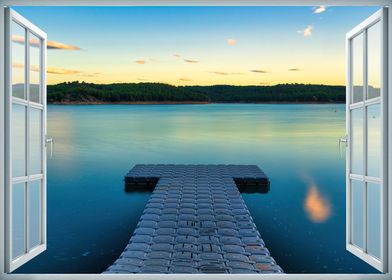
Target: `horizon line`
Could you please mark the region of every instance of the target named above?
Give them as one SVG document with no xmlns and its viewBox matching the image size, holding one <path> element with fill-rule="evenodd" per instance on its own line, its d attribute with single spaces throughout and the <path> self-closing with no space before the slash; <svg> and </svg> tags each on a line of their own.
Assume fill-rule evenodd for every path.
<svg viewBox="0 0 392 280">
<path fill-rule="evenodd" d="M 222 86 L 245 87 L 249 86 L 262 87 L 269 87 L 281 85 L 297 85 L 318 86 L 341 86 L 345 87 L 347 85 L 343 84 L 333 84 L 311 83 L 287 83 L 267 84 L 263 85 L 257 84 L 238 85 L 232 84 L 220 84 L 198 85 L 197 84 L 191 85 L 179 85 L 162 82 L 154 81 L 131 82 L 123 82 L 101 83 L 89 82 L 76 80 L 74 81 L 66 81 L 58 83 L 48 84 L 46 85 L 49 86 L 53 86 L 63 84 L 69 84 L 73 83 L 101 85 L 125 84 L 156 84 L 167 85 L 175 87 L 197 87 L 195 86 L 203 87 Z"/>
</svg>

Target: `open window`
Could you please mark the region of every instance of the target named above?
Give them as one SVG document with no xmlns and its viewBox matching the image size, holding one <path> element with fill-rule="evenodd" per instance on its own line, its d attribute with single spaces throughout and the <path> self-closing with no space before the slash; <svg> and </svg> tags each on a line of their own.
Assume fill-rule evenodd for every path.
<svg viewBox="0 0 392 280">
<path fill-rule="evenodd" d="M 346 206 L 347 218 L 346 222 L 347 230 L 347 250 L 381 271 L 386 273 L 387 267 L 387 213 L 388 209 L 387 196 L 387 92 L 387 10 L 383 9 L 378 11 L 347 34 L 347 97 L 346 101 L 347 139 L 348 145 L 346 161 L 346 193 L 347 201 Z"/>
<path fill-rule="evenodd" d="M 46 34 L 14 11 L 7 8 L 5 12 L 5 45 L 6 55 L 5 59 L 6 107 L 6 138 L 5 143 L 6 147 L 5 200 L 5 239 L 5 268 L 7 272 L 11 272 L 36 256 L 46 249 L 46 153 L 45 149 L 46 121 L 46 68 L 45 64 L 46 48 Z"/>
</svg>

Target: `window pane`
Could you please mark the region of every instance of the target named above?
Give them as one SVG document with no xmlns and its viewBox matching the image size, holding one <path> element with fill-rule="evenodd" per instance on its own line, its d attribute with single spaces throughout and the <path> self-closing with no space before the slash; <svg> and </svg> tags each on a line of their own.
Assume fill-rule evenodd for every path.
<svg viewBox="0 0 392 280">
<path fill-rule="evenodd" d="M 380 244 L 381 240 L 381 189 L 379 184 L 368 183 L 367 194 L 368 211 L 367 216 L 368 220 L 367 227 L 368 240 L 367 243 L 368 253 L 379 259 L 381 255 L 381 248 Z"/>
<path fill-rule="evenodd" d="M 351 155 L 352 153 L 351 162 L 351 173 L 363 175 L 363 109 L 359 108 L 351 111 Z"/>
<path fill-rule="evenodd" d="M 381 23 L 379 22 L 368 29 L 368 99 L 373 98 L 380 96 L 381 72 Z"/>
<path fill-rule="evenodd" d="M 41 133 L 42 111 L 34 108 L 30 108 L 29 131 L 30 150 L 29 165 L 29 175 L 42 173 L 42 140 Z"/>
<path fill-rule="evenodd" d="M 30 240 L 29 250 L 41 243 L 41 180 L 37 180 L 29 183 L 29 197 L 30 201 L 29 210 L 29 242 Z"/>
<path fill-rule="evenodd" d="M 363 60 L 364 56 L 363 43 L 363 35 L 362 33 L 356 37 L 352 41 L 352 70 L 353 86 L 353 90 L 352 103 L 363 101 L 363 91 L 364 93 L 363 78 L 364 73 L 363 70 Z"/>
<path fill-rule="evenodd" d="M 24 87 L 25 81 L 25 29 L 16 23 L 12 21 L 11 28 L 11 38 L 12 42 L 11 47 L 12 75 L 11 73 L 12 79 L 12 96 L 24 99 L 25 97 Z"/>
<path fill-rule="evenodd" d="M 26 147 L 25 143 L 26 139 L 26 107 L 22 105 L 14 104 L 12 106 L 12 118 L 11 122 L 12 128 L 11 138 L 12 152 L 12 177 L 25 176 L 26 174 L 25 166 L 26 152 Z"/>
<path fill-rule="evenodd" d="M 368 147 L 367 156 L 368 156 L 367 171 L 368 176 L 376 177 L 380 177 L 381 155 L 381 127 L 380 108 L 380 104 L 376 104 L 368 107 L 367 109 L 368 131 L 368 139 L 367 143 Z"/>
<path fill-rule="evenodd" d="M 36 102 L 39 103 L 40 101 L 40 47 L 41 43 L 40 39 L 33 34 L 30 33 L 30 37 L 29 41 L 30 47 L 30 72 L 29 91 L 30 101 Z"/>
<path fill-rule="evenodd" d="M 352 180 L 352 186 L 351 184 L 352 192 L 352 215 L 351 219 L 352 241 L 353 244 L 361 248 L 364 248 L 364 182 Z"/>
<path fill-rule="evenodd" d="M 20 183 L 12 186 L 12 260 L 21 255 L 25 252 L 25 239 L 24 228 L 25 220 L 24 216 L 25 210 L 25 183 Z"/>
</svg>

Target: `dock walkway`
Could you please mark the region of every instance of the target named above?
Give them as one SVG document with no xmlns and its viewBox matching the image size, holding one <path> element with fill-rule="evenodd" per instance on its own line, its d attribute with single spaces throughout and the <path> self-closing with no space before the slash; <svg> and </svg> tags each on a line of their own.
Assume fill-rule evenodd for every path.
<svg viewBox="0 0 392 280">
<path fill-rule="evenodd" d="M 265 245 L 242 198 L 239 188 L 269 188 L 269 179 L 256 165 L 136 165 L 125 177 L 126 187 L 139 186 L 153 187 L 153 191 L 130 241 L 121 255 L 104 273 L 248 273 L 283 273 L 282 269 L 278 266 Z"/>
</svg>

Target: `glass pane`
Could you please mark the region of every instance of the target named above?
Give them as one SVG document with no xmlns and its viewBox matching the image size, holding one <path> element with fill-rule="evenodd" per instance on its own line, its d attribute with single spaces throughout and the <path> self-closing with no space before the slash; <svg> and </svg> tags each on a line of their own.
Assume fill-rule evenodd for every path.
<svg viewBox="0 0 392 280">
<path fill-rule="evenodd" d="M 367 231 L 368 237 L 367 243 L 368 253 L 375 257 L 380 259 L 381 253 L 381 221 L 381 189 L 379 184 L 368 183 L 367 194 L 368 211 L 367 216 L 368 220 L 367 227 Z"/>
<path fill-rule="evenodd" d="M 351 173 L 363 175 L 363 108 L 359 108 L 351 111 Z"/>
<path fill-rule="evenodd" d="M 381 157 L 381 123 L 380 104 L 376 104 L 374 105 L 368 106 L 367 112 L 368 128 L 368 152 L 367 150 L 368 163 L 367 172 L 368 176 L 376 177 L 380 177 Z"/>
<path fill-rule="evenodd" d="M 29 125 L 29 139 L 30 149 L 29 154 L 30 152 L 29 163 L 29 175 L 42 173 L 42 137 L 41 135 L 42 111 L 34 108 L 30 108 Z"/>
<path fill-rule="evenodd" d="M 25 220 L 24 216 L 25 210 L 25 183 L 21 183 L 13 185 L 12 190 L 12 260 L 21 255 L 25 253 L 25 239 L 24 228 Z"/>
<path fill-rule="evenodd" d="M 362 33 L 356 37 L 352 41 L 352 68 L 353 88 L 353 92 L 352 103 L 363 101 L 363 91 L 364 93 L 363 78 L 364 73 L 363 66 L 363 59 L 364 55 L 363 44 L 363 35 Z"/>
<path fill-rule="evenodd" d="M 30 201 L 29 210 L 29 240 L 30 244 L 29 245 L 29 250 L 41 243 L 41 180 L 37 180 L 29 183 L 29 197 Z"/>
<path fill-rule="evenodd" d="M 353 244 L 361 248 L 364 248 L 364 182 L 352 180 L 352 215 L 351 219 L 352 241 Z"/>
<path fill-rule="evenodd" d="M 368 29 L 368 99 L 374 98 L 380 96 L 381 72 L 381 23 L 379 22 Z"/>
<path fill-rule="evenodd" d="M 11 128 L 12 130 L 11 134 L 12 156 L 12 177 L 25 176 L 26 174 L 26 161 L 25 163 L 26 155 L 26 147 L 25 143 L 26 139 L 26 107 L 22 105 L 14 104 L 12 106 L 12 115 Z"/>
<path fill-rule="evenodd" d="M 25 97 L 24 87 L 25 81 L 25 29 L 16 23 L 12 21 L 11 28 L 11 41 L 12 39 L 11 47 L 12 75 L 11 73 L 12 81 L 12 96 L 24 99 Z"/>
<path fill-rule="evenodd" d="M 33 34 L 30 33 L 30 37 L 29 41 L 30 45 L 30 74 L 29 89 L 29 93 L 30 101 L 36 102 L 39 103 L 40 101 L 40 47 L 41 43 L 40 39 Z"/>
</svg>

